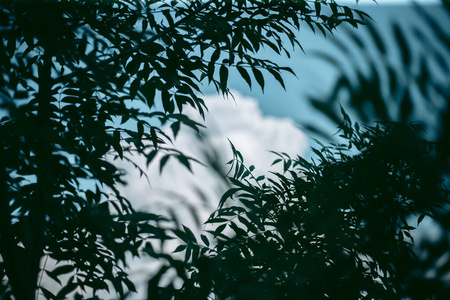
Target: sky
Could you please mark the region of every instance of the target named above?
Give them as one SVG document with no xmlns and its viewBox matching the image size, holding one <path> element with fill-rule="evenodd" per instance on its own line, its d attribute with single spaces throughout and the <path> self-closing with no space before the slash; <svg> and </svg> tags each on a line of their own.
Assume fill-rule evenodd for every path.
<svg viewBox="0 0 450 300">
<path fill-rule="evenodd" d="M 326 38 L 312 33 L 305 26 L 298 37 L 306 53 L 298 51 L 292 54 L 292 59 L 274 58 L 279 64 L 292 67 L 296 73 L 297 77 L 285 73 L 286 92 L 275 80 L 267 80 L 264 93 L 257 86 L 250 90 L 237 74 L 230 73 L 230 84 L 234 98 L 225 99 L 213 93 L 213 89 L 206 86 L 204 99 L 209 109 L 205 122 L 206 130 L 199 136 L 189 129 L 182 129 L 175 142 L 175 148 L 199 160 L 206 165 L 194 164 L 192 173 L 175 161 L 170 161 L 160 176 L 158 165 L 152 164 L 148 170 L 149 182 L 128 164 L 121 165 L 130 173 L 126 178 L 128 184 L 123 190 L 124 196 L 130 199 L 136 209 L 165 214 L 172 213 L 197 233 L 202 229 L 201 225 L 216 207 L 221 196 L 229 187 L 219 173 L 226 173 L 227 169 L 226 162 L 232 158 L 229 140 L 242 153 L 247 166 L 254 165 L 256 175 L 267 175 L 269 171 L 281 171 L 270 164 L 276 157 L 268 151 L 284 152 L 292 156 L 307 156 L 309 147 L 314 145 L 305 132 L 301 130 L 300 122 L 312 122 L 321 123 L 332 134 L 336 129 L 313 113 L 304 100 L 311 94 L 326 94 L 336 77 L 336 70 L 315 60 L 310 54 L 318 49 L 337 50 L 330 48 Z M 413 2 L 409 0 L 378 0 L 376 4 L 373 0 L 360 0 L 357 7 L 368 12 L 379 26 L 385 26 L 388 19 L 395 19 L 403 24 L 414 23 L 414 14 L 401 5 Z M 130 299 L 145 299 L 146 276 L 152 269 L 151 261 L 132 261 L 130 273 L 138 288 L 138 293 Z M 422 227 L 426 235 L 433 237 L 434 232 L 430 220 L 425 220 Z M 218 173 L 208 162 L 208 157 L 215 157 L 221 169 Z M 416 0 L 415 2 L 427 5 L 439 3 L 439 0 Z M 354 5 L 355 0 L 337 0 L 338 3 Z M 196 112 L 187 110 L 191 117 L 200 121 Z M 135 162 L 145 167 L 144 159 L 136 157 Z"/>
<path fill-rule="evenodd" d="M 182 129 L 175 142 L 176 148 L 208 165 L 208 157 L 215 157 L 222 167 L 219 173 L 225 173 L 227 169 L 226 162 L 232 158 L 228 139 L 242 152 L 247 166 L 254 165 L 256 175 L 266 175 L 275 156 L 269 150 L 284 152 L 292 156 L 307 156 L 309 147 L 314 144 L 300 128 L 299 122 L 323 123 L 330 134 L 335 133 L 335 128 L 321 119 L 304 103 L 307 96 L 313 94 L 326 94 L 337 76 L 336 70 L 311 57 L 311 53 L 318 49 L 337 50 L 331 48 L 326 38 L 313 34 L 304 28 L 298 36 L 305 50 L 295 52 L 290 60 L 283 58 L 274 58 L 278 63 L 292 67 L 298 76 L 285 75 L 286 91 L 274 81 L 267 80 L 265 92 L 256 87 L 249 89 L 237 74 L 230 73 L 230 86 L 233 90 L 234 99 L 224 99 L 220 96 L 215 95 L 213 89 L 206 87 L 204 99 L 209 110 L 205 122 L 206 129 L 199 138 L 192 130 Z M 202 229 L 200 225 L 216 207 L 221 196 L 229 187 L 212 167 L 194 164 L 192 173 L 175 161 L 169 161 L 160 177 L 157 163 L 149 166 L 148 172 L 150 183 L 144 178 L 139 178 L 139 173 L 129 166 L 123 165 L 131 173 L 127 178 L 129 183 L 124 191 L 124 196 L 131 200 L 136 209 L 145 210 L 165 214 L 173 214 L 181 219 L 183 223 L 198 233 Z M 379 5 L 364 6 L 368 1 L 361 1 L 358 8 L 367 11 L 374 19 L 377 25 L 383 27 L 388 19 L 393 18 L 402 23 L 414 22 L 414 13 L 401 6 L 385 6 L 386 2 L 390 4 L 410 1 L 378 1 Z M 145 294 L 146 274 L 152 269 L 151 264 L 140 261 L 132 263 L 131 273 L 132 278 L 137 284 L 139 292 L 136 299 Z M 422 229 L 430 236 L 433 230 L 431 224 Z M 190 116 L 200 121 L 196 113 L 187 111 Z M 136 158 L 137 163 L 145 165 L 145 160 Z M 418 1 L 429 3 L 436 3 L 436 1 Z M 430 223 L 426 219 L 423 224 Z"/>
<path fill-rule="evenodd" d="M 270 168 L 271 162 L 276 158 L 269 150 L 286 153 L 294 157 L 298 155 L 304 155 L 308 147 L 307 137 L 295 124 L 290 118 L 281 118 L 263 115 L 256 98 L 244 96 L 238 91 L 233 91 L 234 99 L 230 98 L 226 99 L 218 95 L 208 95 L 204 97 L 209 110 L 204 125 L 208 128 L 202 131 L 201 139 L 192 129 L 182 127 L 175 141 L 174 146 L 185 154 L 193 157 L 203 162 L 206 166 L 193 163 L 191 172 L 174 160 L 168 162 L 160 176 L 158 164 L 151 164 L 147 172 L 150 182 L 140 176 L 139 172 L 128 165 L 122 165 L 130 172 L 126 180 L 130 183 L 123 191 L 123 195 L 132 201 L 135 209 L 159 213 L 170 216 L 171 211 L 184 224 L 197 233 L 201 232 L 202 224 L 217 206 L 220 198 L 229 186 L 208 162 L 207 157 L 215 156 L 218 163 L 222 168 L 220 173 L 224 175 L 228 170 L 226 164 L 232 156 L 229 140 L 242 154 L 247 165 L 255 165 L 255 175 L 267 175 L 269 170 L 282 172 L 280 168 Z M 137 285 L 139 290 L 137 297 L 145 294 L 145 284 L 147 280 L 143 274 L 147 274 L 153 265 L 151 261 L 144 263 L 140 260 L 132 262 L 131 271 L 132 278 Z M 201 121 L 197 113 L 192 110 L 186 112 L 191 118 Z M 140 165 L 145 166 L 145 159 L 135 157 L 134 161 Z M 173 249 L 178 245 L 173 245 Z"/>
<path fill-rule="evenodd" d="M 268 151 L 283 152 L 293 156 L 306 154 L 308 146 L 307 137 L 295 124 L 290 118 L 281 118 L 268 115 L 263 115 L 256 99 L 248 96 L 244 96 L 238 91 L 232 91 L 234 98 L 224 98 L 220 95 L 207 95 L 203 97 L 208 107 L 208 112 L 203 123 L 197 112 L 192 109 L 188 109 L 183 112 L 198 122 L 202 122 L 206 128 L 202 130 L 200 136 L 190 128 L 183 127 L 174 141 L 174 147 L 187 155 L 197 159 L 203 163 L 208 165 L 208 155 L 214 154 L 222 167 L 222 174 L 228 171 L 226 163 L 233 157 L 229 141 L 242 153 L 246 164 L 255 166 L 258 173 L 265 174 L 269 171 L 271 163 L 277 157 Z M 204 196 L 209 201 L 217 196 L 217 190 L 224 192 L 226 187 L 214 183 L 220 176 L 211 168 L 196 163 L 192 163 L 192 172 L 174 160 L 170 160 L 160 176 L 157 158 L 148 170 L 150 184 L 140 184 L 144 181 L 139 179 L 139 172 L 134 171 L 133 176 L 128 179 L 130 185 L 124 191 L 126 197 L 134 199 L 134 205 L 140 209 L 152 208 L 153 202 L 148 202 L 146 198 L 156 198 L 165 201 L 165 197 L 174 198 L 178 201 L 190 201 L 198 197 L 198 188 L 202 189 Z M 136 158 L 136 162 L 141 165 L 145 165 L 145 159 Z M 212 200 L 213 207 L 218 203 Z M 145 199 L 140 195 L 146 195 Z"/>
<path fill-rule="evenodd" d="M 267 84 L 264 93 L 257 86 L 250 90 L 236 73 L 230 72 L 230 87 L 239 91 L 246 96 L 251 96 L 257 99 L 263 113 L 283 118 L 287 117 L 292 119 L 298 124 L 315 124 L 331 134 L 336 131 L 335 125 L 324 119 L 320 115 L 313 113 L 311 106 L 305 101 L 309 96 L 322 97 L 329 94 L 330 89 L 339 73 L 336 68 L 314 56 L 314 52 L 319 51 L 331 52 L 340 60 L 349 60 L 346 56 L 330 43 L 329 37 L 324 37 L 319 33 L 315 34 L 309 30 L 308 26 L 304 25 L 299 34 L 299 40 L 302 45 L 304 52 L 298 50 L 292 53 L 291 58 L 273 56 L 268 53 L 268 58 L 283 66 L 288 66 L 294 69 L 297 77 L 285 72 L 284 80 L 286 87 L 286 91 L 278 84 L 272 81 Z M 376 5 L 364 6 L 360 4 L 357 9 L 366 10 L 374 20 L 377 27 L 381 28 L 388 35 L 390 39 L 394 38 L 387 21 L 395 21 L 403 27 L 410 27 L 417 24 L 417 16 L 415 12 L 410 6 L 396 5 Z M 345 30 L 338 28 L 333 35 L 337 36 Z M 206 87 L 205 92 L 213 94 L 213 89 Z M 366 30 L 361 27 L 353 30 L 358 31 Z M 433 1 L 421 1 L 425 3 L 436 3 Z M 433 12 L 439 15 L 438 7 Z M 358 53 L 354 53 L 354 57 L 358 57 Z M 394 61 L 399 57 L 393 57 Z"/>
<path fill-rule="evenodd" d="M 294 52 L 291 60 L 275 58 L 281 65 L 291 66 L 298 76 L 285 75 L 286 91 L 274 81 L 268 80 L 264 93 L 256 87 L 249 89 L 237 74 L 230 73 L 230 86 L 233 90 L 234 99 L 225 99 L 214 94 L 212 88 L 205 88 L 205 101 L 209 110 L 205 123 L 207 128 L 200 137 L 191 130 L 182 129 L 174 144 L 176 148 L 208 165 L 208 157 L 215 157 L 221 165 L 221 173 L 227 172 L 226 163 L 231 157 L 230 140 L 243 155 L 247 166 L 256 165 L 256 175 L 267 174 L 271 163 L 275 157 L 269 150 L 287 153 L 292 156 L 300 155 L 305 156 L 312 142 L 300 128 L 299 121 L 308 122 L 325 123 L 305 103 L 305 98 L 312 93 L 317 94 L 326 94 L 336 77 L 336 70 L 313 59 L 309 54 L 318 49 L 333 51 L 326 39 L 303 28 L 299 38 L 306 52 Z M 127 178 L 129 183 L 123 194 L 130 199 L 137 209 L 168 214 L 172 213 L 179 218 L 189 227 L 198 233 L 201 229 L 200 223 L 204 222 L 208 216 L 216 207 L 221 195 L 225 192 L 228 186 L 213 168 L 194 164 L 192 173 L 175 161 L 169 161 L 160 177 L 158 165 L 150 165 L 148 172 L 150 183 L 144 178 L 139 178 L 139 173 L 129 166 L 123 165 L 131 173 Z M 378 26 L 386 26 L 386 21 L 393 18 L 402 23 L 414 22 L 414 14 L 404 7 L 392 5 L 411 1 L 378 1 L 379 5 L 365 5 L 373 2 L 360 0 L 358 8 L 367 11 L 374 19 Z M 146 274 L 152 269 L 151 264 L 140 261 L 132 263 L 131 274 L 137 284 L 139 292 L 136 299 L 145 294 Z M 423 230 L 432 236 L 433 227 L 429 224 Z M 187 112 L 190 116 L 200 121 L 195 112 Z M 416 1 L 432 5 L 438 1 L 424 1 Z M 145 160 L 136 158 L 137 163 L 145 165 Z M 330 135 L 336 129 L 328 125 Z M 423 224 L 429 223 L 426 219 Z"/>
</svg>

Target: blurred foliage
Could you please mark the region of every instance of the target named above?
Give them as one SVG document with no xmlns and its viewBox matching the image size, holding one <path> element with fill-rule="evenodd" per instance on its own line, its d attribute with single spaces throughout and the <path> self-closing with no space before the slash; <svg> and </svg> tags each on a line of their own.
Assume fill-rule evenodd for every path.
<svg viewBox="0 0 450 300">
<path fill-rule="evenodd" d="M 115 292 L 122 297 L 135 290 L 126 273 L 127 255 L 138 255 L 141 247 L 154 258 L 165 258 L 154 242 L 160 243 L 160 249 L 170 236 L 167 230 L 173 224 L 153 214 L 135 212 L 129 201 L 120 194 L 119 186 L 123 184 L 123 171 L 116 167 L 114 160 L 129 160 L 134 153 L 146 156 L 148 164 L 160 153 L 160 170 L 172 157 L 190 169 L 191 159 L 170 146 L 172 141 L 161 129 L 161 125 L 169 125 L 175 138 L 181 125 L 197 130 L 200 125 L 181 113 L 187 104 L 203 115 L 207 106 L 200 97 L 202 84 L 212 84 L 220 93 L 227 94 L 229 68 L 235 68 L 249 86 L 256 84 L 264 90 L 267 74 L 284 86 L 282 74 L 293 70 L 254 56 L 263 47 L 269 47 L 280 55 L 289 55 L 290 50 L 301 46 L 295 36 L 301 23 L 324 33 L 345 22 L 357 27 L 366 15 L 360 11 L 341 6 L 332 1 L 180 1 L 32 0 L 5 0 L 0 2 L 0 105 L 2 117 L 0 124 L 0 252 L 1 299 L 34 299 L 37 293 L 49 299 L 60 299 L 76 293 L 77 297 L 96 295 L 98 291 Z M 60 285 L 60 290 L 50 290 L 40 284 L 42 276 Z M 48 269 L 47 259 L 59 263 L 52 269 Z"/>
<path fill-rule="evenodd" d="M 437 172 L 448 181 L 450 174 L 450 50 L 450 35 L 448 29 L 450 22 L 450 1 L 443 1 L 442 6 L 415 6 L 414 22 L 407 26 L 394 21 L 390 26 L 391 36 L 387 35 L 373 22 L 368 22 L 364 29 L 356 31 L 342 27 L 342 35 L 330 37 L 330 42 L 346 57 L 340 60 L 324 51 L 317 51 L 314 55 L 336 68 L 339 72 L 339 76 L 329 95 L 324 98 L 315 96 L 310 99 L 313 106 L 330 120 L 337 124 L 339 120 L 339 103 L 347 109 L 352 117 L 367 123 L 376 120 L 406 122 L 417 121 L 424 126 L 425 131 L 422 135 L 437 141 L 439 150 L 436 154 L 439 162 L 435 167 Z M 406 264 L 405 272 L 409 273 L 408 282 L 404 292 L 412 299 L 446 299 L 450 293 L 450 221 L 449 206 L 434 215 L 433 222 L 428 223 L 438 238 L 432 239 L 422 235 L 413 249 L 419 259 Z"/>
<path fill-rule="evenodd" d="M 413 249 L 414 238 L 411 233 L 415 228 L 408 219 L 415 214 L 417 225 L 427 216 L 434 217 L 443 206 L 449 204 L 448 191 L 443 186 L 438 167 L 437 144 L 422 140 L 419 136 L 420 126 L 413 124 L 389 123 L 360 127 L 358 123 L 353 124 L 344 111 L 344 121 L 340 126 L 340 135 L 346 143 L 312 148 L 317 157 L 310 162 L 300 157 L 293 159 L 281 153 L 273 164 L 283 164 L 284 173 L 274 173 L 267 177 L 254 175 L 254 166 L 245 167 L 241 153 L 232 146 L 235 158 L 231 161 L 230 180 L 234 186 L 225 193 L 218 208 L 205 223 L 213 227 L 202 235 L 200 243 L 188 229 L 176 234 L 185 242 L 174 251 L 184 253 L 189 276 L 183 274 L 184 285 L 179 290 L 170 285 L 148 299 L 203 299 L 312 299 L 403 299 L 406 295 L 416 299 L 425 299 L 433 290 L 421 290 L 420 294 L 413 294 L 419 289 L 410 271 L 417 263 Z M 441 297 L 450 291 L 446 289 L 432 295 Z"/>
<path fill-rule="evenodd" d="M 211 215 L 199 240 L 186 228 L 176 233 L 183 243 L 174 252 L 184 254 L 184 271 L 177 273 L 183 282 L 181 287 L 173 283 L 154 290 L 149 299 L 409 299 L 447 299 L 450 292 L 450 252 L 449 191 L 444 184 L 448 175 L 450 119 L 449 91 L 450 65 L 449 37 L 446 26 L 428 11 L 416 6 L 419 21 L 409 30 L 396 23 L 392 25 L 393 42 L 386 38 L 373 23 L 368 24 L 366 32 L 344 29 L 344 35 L 329 38 L 347 59 L 343 61 L 323 50 L 313 54 L 336 67 L 340 75 L 328 98 L 311 98 L 313 106 L 338 125 L 343 144 L 320 145 L 311 162 L 299 157 L 293 159 L 282 153 L 274 163 L 283 165 L 284 173 L 274 173 L 267 176 L 256 176 L 253 166 L 245 166 L 242 155 L 232 146 L 235 158 L 231 161 L 230 180 L 233 185 L 223 196 L 218 209 Z M 413 232 L 425 219 L 430 227 L 430 221 L 441 229 L 436 240 Z M 380 121 L 376 126 L 362 126 L 352 122 L 342 106 L 348 109 L 354 119 L 366 123 Z M 439 17 L 448 20 L 448 6 Z M 159 281 L 171 267 L 161 270 Z M 158 285 L 155 277 L 148 288 Z M 316 124 L 309 124 L 310 129 L 317 130 Z"/>
<path fill-rule="evenodd" d="M 368 21 L 366 26 L 359 31 L 343 26 L 339 34 L 328 36 L 330 42 L 341 54 L 335 56 L 324 50 L 318 50 L 311 54 L 322 61 L 328 63 L 339 72 L 337 80 L 326 97 L 314 95 L 309 99 L 315 108 L 336 124 L 340 123 L 339 102 L 357 120 L 366 123 L 377 121 L 392 121 L 419 122 L 423 124 L 430 138 L 435 139 L 449 137 L 450 117 L 448 100 L 450 93 L 450 35 L 446 25 L 450 24 L 450 10 L 447 6 L 414 6 L 414 22 L 398 23 L 394 20 L 389 26 L 389 35 L 374 22 Z"/>
</svg>

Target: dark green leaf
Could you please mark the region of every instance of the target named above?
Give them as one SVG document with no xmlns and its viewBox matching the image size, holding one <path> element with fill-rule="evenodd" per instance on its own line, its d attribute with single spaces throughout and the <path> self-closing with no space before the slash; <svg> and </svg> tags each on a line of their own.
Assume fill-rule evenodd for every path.
<svg viewBox="0 0 450 300">
<path fill-rule="evenodd" d="M 204 235 L 202 234 L 200 235 L 201 239 L 208 248 L 210 244 L 208 238 Z"/>
<path fill-rule="evenodd" d="M 411 53 L 409 48 L 408 47 L 408 43 L 405 36 L 403 32 L 398 24 L 394 24 L 393 28 L 395 39 L 399 46 L 400 52 L 400 56 L 404 65 L 408 67 L 411 65 Z"/>
<path fill-rule="evenodd" d="M 74 266 L 70 265 L 64 265 L 56 268 L 51 272 L 54 276 L 59 276 L 63 274 L 69 273 L 74 271 Z"/>
<path fill-rule="evenodd" d="M 242 78 L 246 81 L 247 85 L 251 88 L 252 84 L 250 76 L 245 68 L 240 66 L 237 66 L 237 70 L 238 70 Z"/>
<path fill-rule="evenodd" d="M 227 87 L 228 77 L 228 69 L 223 63 L 220 68 L 219 74 L 220 76 L 220 84 L 222 91 L 226 91 Z"/>
<path fill-rule="evenodd" d="M 181 252 L 185 250 L 187 246 L 185 245 L 180 245 L 171 253 L 176 253 Z"/>
<path fill-rule="evenodd" d="M 170 157 L 170 155 L 166 155 L 162 157 L 160 161 L 160 165 L 159 170 L 161 174 L 163 169 Z"/>
<path fill-rule="evenodd" d="M 264 78 L 262 74 L 258 69 L 254 68 L 252 68 L 252 71 L 255 77 L 255 78 L 262 90 L 263 91 L 264 91 L 264 87 L 265 83 Z"/>
</svg>

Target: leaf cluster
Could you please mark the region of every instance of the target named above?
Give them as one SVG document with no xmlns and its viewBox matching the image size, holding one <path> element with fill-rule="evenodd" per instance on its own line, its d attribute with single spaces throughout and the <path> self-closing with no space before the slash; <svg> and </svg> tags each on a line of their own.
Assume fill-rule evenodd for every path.
<svg viewBox="0 0 450 300">
<path fill-rule="evenodd" d="M 313 95 L 309 98 L 312 105 L 337 125 L 340 121 L 339 103 L 350 109 L 358 119 L 365 123 L 376 121 L 406 122 L 419 121 L 423 123 L 432 139 L 436 139 L 440 135 L 449 133 L 443 128 L 448 128 L 448 105 L 449 91 L 447 79 L 450 73 L 450 60 L 449 54 L 450 37 L 444 28 L 449 19 L 449 11 L 447 7 L 436 8 L 440 15 L 434 17 L 434 11 L 417 5 L 413 9 L 418 22 L 406 25 L 391 20 L 388 33 L 383 31 L 373 22 L 368 21 L 363 29 L 356 31 L 344 25 L 340 36 L 330 36 L 330 42 L 346 59 L 340 59 L 326 51 L 320 50 L 313 52 L 312 56 L 329 64 L 338 71 L 339 75 L 330 93 L 324 97 Z"/>
<path fill-rule="evenodd" d="M 390 23 L 389 32 L 382 30 L 370 21 L 360 32 L 342 26 L 343 31 L 339 38 L 335 36 L 330 38 L 331 43 L 347 58 L 340 60 L 325 51 L 320 50 L 313 55 L 334 67 L 340 74 L 331 91 L 326 97 L 311 96 L 310 100 L 313 106 L 336 124 L 340 123 L 338 102 L 351 110 L 353 117 L 366 122 L 377 120 L 401 122 L 419 121 L 426 130 L 426 136 L 437 141 L 438 145 L 436 154 L 439 161 L 435 166 L 437 173 L 441 173 L 443 178 L 449 179 L 450 120 L 449 89 L 450 61 L 449 52 L 450 38 L 445 25 L 449 23 L 449 10 L 448 1 L 444 1 L 441 6 L 429 7 L 414 6 L 415 22 L 399 23 L 394 20 Z M 413 248 L 420 260 L 410 262 L 408 268 L 409 277 L 403 288 L 403 293 L 412 299 L 422 299 L 445 298 L 450 289 L 447 278 L 450 271 L 449 249 L 450 243 L 448 236 L 450 229 L 448 209 L 434 215 L 432 222 L 429 218 L 428 226 L 432 227 L 436 237 L 433 241 L 424 233 Z M 360 59 L 356 60 L 355 52 Z"/>
<path fill-rule="evenodd" d="M 418 216 L 417 225 L 427 216 L 432 216 L 450 201 L 435 166 L 438 162 L 434 150 L 435 144 L 419 139 L 418 126 L 391 123 L 360 127 L 357 123 L 353 124 L 346 114 L 341 127 L 341 136 L 346 140 L 344 144 L 325 146 L 313 150 L 317 156 L 311 162 L 299 157 L 294 159 L 280 153 L 275 163 L 283 164 L 285 172 L 257 178 L 244 166 L 240 153 L 234 148 L 233 174 L 230 179 L 234 186 L 225 194 L 219 207 L 205 223 L 213 225 L 213 229 L 205 232 L 210 238 L 201 238 L 206 245 L 199 251 L 204 254 L 192 260 L 191 275 L 175 299 L 206 299 L 209 295 L 221 299 L 296 299 L 298 295 L 310 299 L 395 299 L 403 297 L 404 286 L 409 284 L 409 265 L 416 260 L 412 247 L 414 239 L 411 233 L 417 224 L 411 224 L 411 216 Z"/>
<path fill-rule="evenodd" d="M 136 254 L 141 246 L 154 257 L 162 256 L 147 243 L 147 239 L 166 240 L 165 227 L 153 215 L 140 215 L 120 193 L 124 172 L 115 165 L 115 159 L 132 161 L 132 154 L 146 155 L 148 164 L 161 152 L 160 170 L 172 156 L 188 168 L 193 160 L 171 147 L 171 138 L 161 130 L 161 126 L 169 124 L 174 137 L 183 125 L 197 130 L 200 125 L 182 114 L 185 105 L 191 106 L 203 116 L 207 106 L 199 96 L 202 83 L 215 85 L 217 91 L 228 95 L 228 70 L 235 67 L 249 86 L 255 81 L 264 90 L 265 77 L 268 73 L 283 85 L 282 72 L 292 70 L 254 56 L 263 47 L 269 47 L 278 54 L 289 55 L 290 49 L 282 42 L 287 38 L 291 47 L 300 47 L 294 35 L 302 22 L 323 32 L 331 30 L 341 23 L 360 24 L 366 14 L 329 1 L 312 2 L 302 1 L 161 1 L 139 0 L 106 1 L 102 0 L 8 1 L 0 3 L 0 106 L 2 117 L 0 124 L 0 242 L 2 291 L 19 299 L 34 299 L 40 273 L 63 285 L 59 291 L 50 291 L 41 286 L 39 292 L 49 299 L 65 297 L 75 290 L 80 295 L 91 289 L 94 296 L 99 290 L 116 291 L 121 296 L 135 289 L 124 271 L 126 253 Z M 51 271 L 39 263 L 44 256 L 63 263 Z M 71 275 L 66 284 L 60 278 Z"/>
</svg>

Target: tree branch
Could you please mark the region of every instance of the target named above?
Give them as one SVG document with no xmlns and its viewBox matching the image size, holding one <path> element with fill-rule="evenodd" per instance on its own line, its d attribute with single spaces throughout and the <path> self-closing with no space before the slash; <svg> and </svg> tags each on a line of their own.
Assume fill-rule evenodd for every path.
<svg viewBox="0 0 450 300">
<path fill-rule="evenodd" d="M 153 36 L 146 41 L 139 45 L 134 46 L 134 47 L 115 56 L 97 63 L 97 67 L 102 65 L 106 65 L 119 59 L 123 57 L 139 51 L 142 48 L 152 43 L 163 36 L 167 34 L 176 28 L 181 24 L 185 22 L 209 6 L 215 0 L 209 0 L 209 1 L 200 6 L 197 10 L 193 11 L 173 24 L 173 25 L 158 33 Z M 61 76 L 53 80 L 53 85 L 64 82 L 82 74 L 85 74 L 94 68 L 89 66 L 87 67 L 78 69 L 69 74 Z"/>
</svg>

